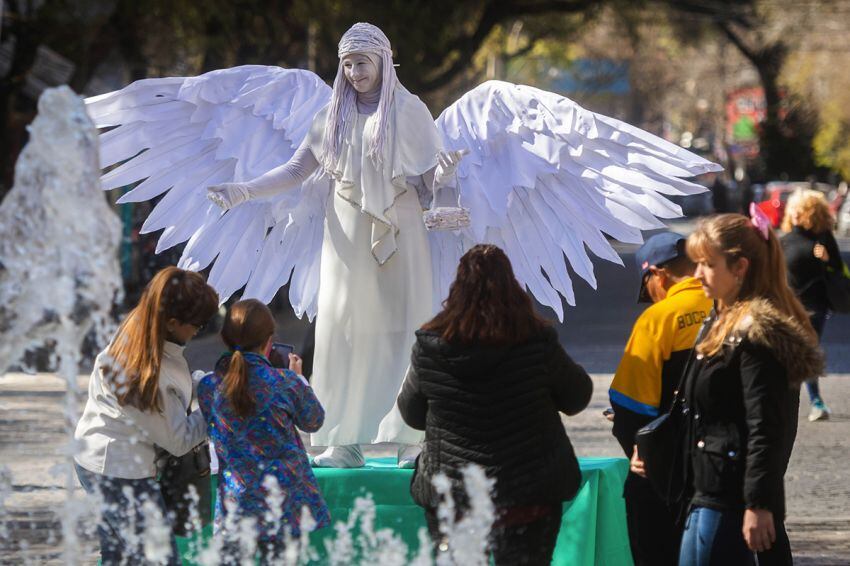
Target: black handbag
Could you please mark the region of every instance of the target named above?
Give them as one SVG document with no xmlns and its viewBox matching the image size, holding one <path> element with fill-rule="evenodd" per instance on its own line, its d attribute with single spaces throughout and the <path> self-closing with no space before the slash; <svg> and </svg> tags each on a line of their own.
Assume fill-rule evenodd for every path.
<svg viewBox="0 0 850 566">
<path fill-rule="evenodd" d="M 682 395 L 682 389 L 692 368 L 696 347 L 713 321 L 713 317 L 708 317 L 697 335 L 694 348 L 691 353 L 678 383 L 669 411 L 637 431 L 635 441 L 639 456 L 643 462 L 647 478 L 659 496 L 671 507 L 682 504 L 687 488 L 686 484 L 683 447 L 687 431 L 686 418 L 688 411 Z"/>
<path fill-rule="evenodd" d="M 655 419 L 636 432 L 636 443 L 639 456 L 643 460 L 646 476 L 656 492 L 668 505 L 673 505 L 681 500 L 685 490 L 685 480 L 682 458 L 682 447 L 686 430 L 684 419 L 685 415 L 684 408 L 677 395 L 669 412 Z"/>
<path fill-rule="evenodd" d="M 194 531 L 196 526 L 192 516 L 192 511 L 194 506 L 202 528 L 212 522 L 211 462 L 209 442 L 205 440 L 182 456 L 175 456 L 169 453 L 163 453 L 158 480 L 174 534 L 180 537 L 186 537 Z M 193 486 L 197 496 L 197 502 L 190 496 L 190 486 Z"/>
<path fill-rule="evenodd" d="M 846 272 L 847 270 L 846 266 L 841 266 L 844 268 L 840 271 L 828 270 L 824 279 L 826 287 L 828 301 L 830 305 L 831 310 L 838 313 L 850 313 L 850 278 Z"/>
</svg>

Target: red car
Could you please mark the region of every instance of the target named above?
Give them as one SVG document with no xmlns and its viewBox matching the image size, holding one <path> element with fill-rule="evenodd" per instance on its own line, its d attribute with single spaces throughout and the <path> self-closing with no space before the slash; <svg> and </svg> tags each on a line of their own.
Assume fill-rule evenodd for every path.
<svg viewBox="0 0 850 566">
<path fill-rule="evenodd" d="M 782 222 L 785 210 L 785 206 L 789 196 L 795 191 L 799 189 L 814 189 L 823 192 L 825 196 L 829 199 L 835 187 L 825 183 L 795 182 L 769 182 L 765 188 L 764 196 L 762 201 L 756 204 L 769 218 L 774 228 L 779 228 Z"/>
</svg>

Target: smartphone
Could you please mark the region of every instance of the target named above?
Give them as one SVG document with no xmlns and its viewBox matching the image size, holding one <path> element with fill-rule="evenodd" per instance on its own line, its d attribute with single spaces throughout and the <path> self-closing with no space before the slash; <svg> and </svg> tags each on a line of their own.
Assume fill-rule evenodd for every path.
<svg viewBox="0 0 850 566">
<path fill-rule="evenodd" d="M 294 353 L 294 348 L 292 345 L 278 342 L 273 342 L 269 358 L 269 360 L 275 368 L 289 369 L 289 354 Z"/>
</svg>

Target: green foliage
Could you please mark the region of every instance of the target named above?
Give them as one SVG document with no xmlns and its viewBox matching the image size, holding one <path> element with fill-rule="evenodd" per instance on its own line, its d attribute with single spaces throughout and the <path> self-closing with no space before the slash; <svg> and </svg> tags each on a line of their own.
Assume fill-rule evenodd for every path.
<svg viewBox="0 0 850 566">
<path fill-rule="evenodd" d="M 850 78 L 844 70 L 850 62 L 850 53 L 825 49 L 799 52 L 791 54 L 783 72 L 783 83 L 796 99 L 803 99 L 813 111 L 812 123 L 814 131 L 811 143 L 815 161 L 818 166 L 829 168 L 838 173 L 846 180 L 850 181 Z"/>
<path fill-rule="evenodd" d="M 850 180 L 850 117 L 846 107 L 835 101 L 831 101 L 822 109 L 819 122 L 819 127 L 813 141 L 815 155 L 818 165 L 830 168 L 838 172 L 844 180 Z"/>
</svg>

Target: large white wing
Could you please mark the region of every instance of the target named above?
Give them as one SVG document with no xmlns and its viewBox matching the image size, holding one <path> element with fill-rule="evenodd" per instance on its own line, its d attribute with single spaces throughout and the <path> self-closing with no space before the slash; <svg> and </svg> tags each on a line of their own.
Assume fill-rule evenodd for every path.
<svg viewBox="0 0 850 566">
<path fill-rule="evenodd" d="M 244 203 L 225 213 L 206 199 L 206 187 L 216 183 L 250 180 L 289 160 L 307 133 L 315 114 L 330 101 L 331 88 L 310 71 L 251 65 L 215 71 L 195 77 L 139 80 L 121 90 L 87 99 L 87 110 L 98 127 L 118 126 L 101 135 L 101 164 L 104 168 L 129 159 L 103 176 L 103 189 L 112 189 L 145 180 L 120 198 L 118 202 L 141 202 L 166 193 L 145 221 L 142 232 L 163 231 L 156 248 L 158 252 L 188 240 L 179 266 L 201 271 L 215 261 L 208 280 L 224 300 L 247 283 L 245 296 L 268 301 L 292 277 L 290 299 L 297 314 L 315 315 L 326 181 L 314 176 L 297 188 L 277 197 Z"/>
<path fill-rule="evenodd" d="M 430 236 L 436 289 L 446 296 L 460 256 L 475 243 L 494 243 L 506 251 L 520 280 L 542 304 L 552 307 L 563 321 L 562 296 L 573 306 L 576 300 L 564 257 L 574 271 L 595 289 L 596 281 L 587 248 L 600 258 L 623 264 L 605 235 L 630 243 L 642 243 L 641 230 L 665 227 L 657 218 L 681 217 L 681 209 L 663 195 L 688 195 L 706 191 L 702 186 L 685 179 L 702 173 L 721 170 L 721 167 L 656 136 L 621 121 L 586 110 L 565 97 L 536 88 L 499 81 L 488 81 L 465 94 L 442 113 L 436 122 L 447 150 L 470 149 L 461 163 L 458 176 L 462 204 L 470 209 L 471 227 L 458 232 L 432 232 Z"/>
</svg>

